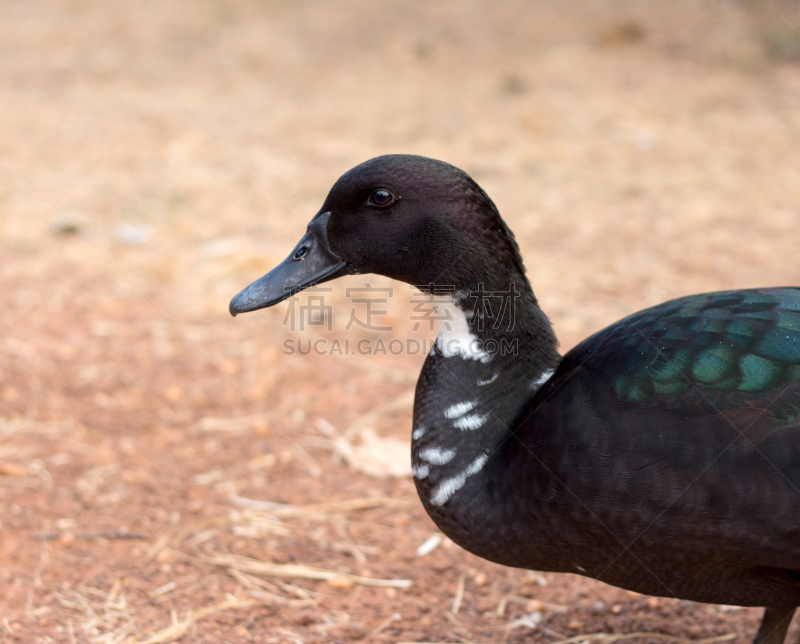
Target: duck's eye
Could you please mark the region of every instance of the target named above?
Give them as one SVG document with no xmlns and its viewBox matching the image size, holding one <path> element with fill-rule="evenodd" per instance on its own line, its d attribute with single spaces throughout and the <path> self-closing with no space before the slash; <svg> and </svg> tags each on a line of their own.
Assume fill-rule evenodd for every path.
<svg viewBox="0 0 800 644">
<path fill-rule="evenodd" d="M 307 252 L 308 249 L 305 247 L 300 247 L 295 253 L 293 258 L 296 260 L 302 260 L 305 256 Z"/>
<path fill-rule="evenodd" d="M 388 190 L 382 189 L 376 189 L 371 193 L 368 204 L 379 207 L 386 207 L 394 202 L 394 197 Z"/>
</svg>

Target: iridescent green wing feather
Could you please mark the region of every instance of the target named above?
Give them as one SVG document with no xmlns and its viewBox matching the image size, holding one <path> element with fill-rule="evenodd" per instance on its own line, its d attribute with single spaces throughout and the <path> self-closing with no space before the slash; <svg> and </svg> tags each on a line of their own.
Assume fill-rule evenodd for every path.
<svg viewBox="0 0 800 644">
<path fill-rule="evenodd" d="M 800 417 L 800 288 L 775 288 L 711 293 L 677 299 L 632 315 L 594 335 L 575 349 L 573 361 L 584 360 L 592 370 L 601 370 L 603 375 L 612 379 L 618 399 L 627 403 L 647 404 L 658 400 L 674 407 L 691 402 L 712 407 L 721 413 L 732 409 L 751 408 L 768 410 L 774 424 L 788 424 Z"/>
</svg>

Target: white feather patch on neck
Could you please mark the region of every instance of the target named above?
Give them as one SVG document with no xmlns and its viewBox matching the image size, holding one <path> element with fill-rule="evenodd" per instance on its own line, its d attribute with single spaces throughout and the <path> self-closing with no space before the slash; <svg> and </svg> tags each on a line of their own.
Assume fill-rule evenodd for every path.
<svg viewBox="0 0 800 644">
<path fill-rule="evenodd" d="M 466 469 L 459 474 L 451 478 L 445 479 L 435 490 L 431 499 L 431 503 L 436 506 L 441 506 L 457 491 L 463 487 L 467 479 L 480 471 L 488 460 L 488 454 L 481 454 L 478 458 L 473 461 Z"/>
<path fill-rule="evenodd" d="M 552 376 L 555 370 L 551 369 L 543 372 L 541 376 L 535 380 L 531 382 L 530 387 L 532 390 L 536 391 L 542 387 Z"/>
<path fill-rule="evenodd" d="M 481 347 L 477 337 L 471 332 L 465 312 L 451 300 L 440 300 L 436 305 L 441 316 L 438 321 L 439 331 L 436 342 L 438 349 L 444 357 L 460 356 L 465 359 L 472 359 L 487 363 L 491 360 L 491 355 L 484 351 Z"/>
</svg>

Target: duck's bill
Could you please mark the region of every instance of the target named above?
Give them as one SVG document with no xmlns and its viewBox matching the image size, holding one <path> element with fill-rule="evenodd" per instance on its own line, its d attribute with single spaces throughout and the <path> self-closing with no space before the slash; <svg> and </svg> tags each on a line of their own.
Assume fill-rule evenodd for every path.
<svg viewBox="0 0 800 644">
<path fill-rule="evenodd" d="M 318 216 L 310 223 L 306 234 L 287 258 L 279 265 L 235 296 L 230 303 L 229 310 L 233 316 L 242 313 L 269 307 L 282 301 L 302 290 L 349 273 L 347 263 L 333 253 L 328 246 L 326 231 L 328 212 Z"/>
</svg>

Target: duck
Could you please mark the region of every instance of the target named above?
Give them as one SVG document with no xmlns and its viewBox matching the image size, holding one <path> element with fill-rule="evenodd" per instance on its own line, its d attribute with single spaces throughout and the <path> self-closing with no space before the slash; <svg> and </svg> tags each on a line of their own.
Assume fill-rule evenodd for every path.
<svg viewBox="0 0 800 644">
<path fill-rule="evenodd" d="M 376 157 L 349 170 L 336 181 L 299 243 L 283 262 L 235 296 L 229 306 L 232 316 L 275 305 L 303 289 L 347 275 L 378 274 L 413 285 L 437 302 L 439 331 L 416 384 L 411 439 L 412 474 L 423 507 L 445 535 L 471 553 L 504 566 L 581 575 L 642 594 L 711 603 L 765 608 L 754 644 L 782 644 L 800 598 L 800 288 L 759 288 L 690 295 L 639 311 L 599 331 L 561 356 L 556 336 L 530 285 L 518 244 L 490 197 L 467 173 L 443 161 L 413 155 L 395 154 Z"/>
</svg>

